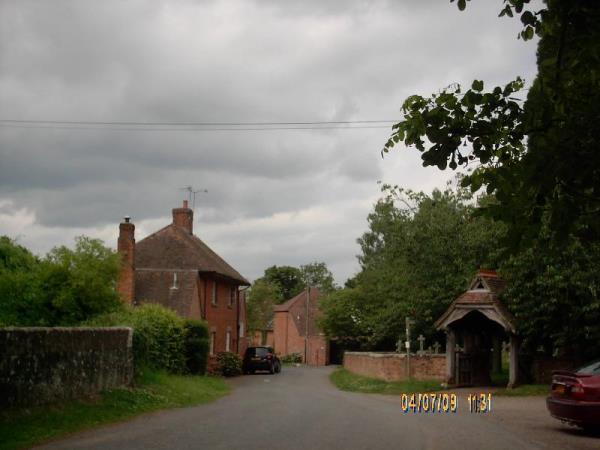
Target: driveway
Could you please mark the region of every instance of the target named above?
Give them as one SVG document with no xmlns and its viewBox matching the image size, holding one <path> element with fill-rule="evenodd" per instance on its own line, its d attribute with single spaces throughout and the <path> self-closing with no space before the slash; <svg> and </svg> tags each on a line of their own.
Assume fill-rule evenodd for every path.
<svg viewBox="0 0 600 450">
<path fill-rule="evenodd" d="M 281 374 L 244 376 L 231 380 L 234 390 L 232 394 L 209 405 L 165 411 L 142 416 L 130 421 L 82 433 L 65 440 L 54 442 L 39 448 L 52 449 L 126 449 L 130 450 L 141 449 L 336 449 L 343 450 L 366 449 L 453 449 L 461 450 L 550 449 L 600 449 L 600 438 L 588 436 L 549 417 L 542 397 L 515 398 L 499 397 L 493 398 L 493 411 L 486 415 L 469 414 L 464 392 L 460 393 L 458 414 L 403 414 L 400 409 L 400 397 L 339 392 L 328 380 L 332 368 L 284 368 Z"/>
</svg>

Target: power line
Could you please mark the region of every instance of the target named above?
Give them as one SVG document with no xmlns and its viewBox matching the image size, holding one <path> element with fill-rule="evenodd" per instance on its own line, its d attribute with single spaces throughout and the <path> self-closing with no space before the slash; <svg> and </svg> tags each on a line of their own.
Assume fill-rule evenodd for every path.
<svg viewBox="0 0 600 450">
<path fill-rule="evenodd" d="M 365 120 L 343 121 L 311 121 L 289 122 L 149 122 L 127 121 L 81 121 L 59 120 L 34 120 L 12 119 L 0 119 L 0 123 L 11 124 L 35 124 L 58 125 L 82 125 L 105 126 L 176 126 L 187 127 L 191 126 L 202 127 L 209 126 L 277 126 L 306 125 L 340 125 L 363 124 L 392 123 L 398 122 L 395 120 Z"/>
<path fill-rule="evenodd" d="M 115 126 L 88 126 L 66 125 L 57 125 L 41 123 L 4 123 L 0 120 L 0 128 L 43 129 L 93 130 L 96 131 L 124 131 L 147 132 L 167 131 L 182 132 L 182 131 L 191 132 L 237 131 L 267 131 L 290 130 L 342 130 L 365 129 L 379 129 L 381 128 L 390 129 L 392 121 L 389 125 L 345 125 L 301 126 L 280 126 L 258 127 L 192 127 L 188 126 L 175 128 L 150 126 L 139 127 Z"/>
</svg>

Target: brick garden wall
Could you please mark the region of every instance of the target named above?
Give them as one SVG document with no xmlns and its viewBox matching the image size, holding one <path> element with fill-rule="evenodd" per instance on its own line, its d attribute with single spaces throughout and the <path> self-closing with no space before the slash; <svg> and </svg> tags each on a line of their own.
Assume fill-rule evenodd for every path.
<svg viewBox="0 0 600 450">
<path fill-rule="evenodd" d="M 132 329 L 123 327 L 97 328 L 14 328 L 0 328 L 0 406 L 28 406 L 48 403 L 65 399 L 84 397 L 107 389 L 131 384 L 133 377 Z"/>
<path fill-rule="evenodd" d="M 407 379 L 406 368 L 406 355 L 398 353 L 354 352 L 344 352 L 344 368 L 353 373 L 364 376 L 390 381 L 401 381 Z M 411 355 L 410 362 L 410 373 L 412 379 L 419 380 L 443 380 L 445 375 L 446 360 L 444 354 L 437 354 L 420 356 Z"/>
</svg>

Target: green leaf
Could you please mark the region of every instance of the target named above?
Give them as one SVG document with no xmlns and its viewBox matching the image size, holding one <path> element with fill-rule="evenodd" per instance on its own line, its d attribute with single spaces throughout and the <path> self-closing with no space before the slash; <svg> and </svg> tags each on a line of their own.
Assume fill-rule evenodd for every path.
<svg viewBox="0 0 600 450">
<path fill-rule="evenodd" d="M 480 92 L 483 90 L 484 86 L 484 82 L 480 80 L 474 80 L 471 87 L 475 91 Z"/>
<path fill-rule="evenodd" d="M 465 10 L 466 6 L 466 0 L 458 0 L 458 7 L 460 11 L 461 11 Z"/>
<path fill-rule="evenodd" d="M 521 22 L 525 25 L 531 25 L 535 23 L 536 19 L 534 15 L 531 11 L 525 11 L 521 16 Z"/>
<path fill-rule="evenodd" d="M 524 40 L 529 40 L 533 38 L 534 36 L 534 28 L 530 26 L 529 26 L 525 29 L 525 33 Z"/>
</svg>

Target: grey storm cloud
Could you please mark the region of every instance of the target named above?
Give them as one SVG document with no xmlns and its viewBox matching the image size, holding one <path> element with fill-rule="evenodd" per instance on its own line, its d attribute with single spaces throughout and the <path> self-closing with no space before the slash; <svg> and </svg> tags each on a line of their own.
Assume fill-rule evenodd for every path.
<svg viewBox="0 0 600 450">
<path fill-rule="evenodd" d="M 401 102 L 412 93 L 429 94 L 453 82 L 469 83 L 475 78 L 502 84 L 521 74 L 530 81 L 535 69 L 535 44 L 517 41 L 518 21 L 497 18 L 501 2 L 473 1 L 464 13 L 445 0 L 405 1 L 126 1 L 58 0 L 52 1 L 0 0 L 0 119 L 121 122 L 270 122 L 398 120 Z M 451 174 L 421 168 L 416 152 L 407 149 L 382 160 L 379 150 L 391 132 L 389 127 L 348 130 L 248 130 L 244 131 L 157 129 L 57 125 L 39 129 L 0 123 L 0 234 L 13 232 L 24 217 L 25 242 L 39 252 L 53 245 L 57 235 L 86 232 L 114 238 L 100 229 L 114 225 L 125 213 L 140 221 L 168 220 L 169 210 L 186 195 L 180 188 L 190 184 L 210 191 L 197 197 L 197 215 L 218 248 L 249 277 L 258 275 L 268 265 L 323 260 L 330 263 L 340 281 L 356 269 L 356 238 L 365 230 L 367 214 L 378 194 L 377 179 L 424 190 L 442 185 Z M 283 213 L 296 217 L 265 233 L 261 220 L 277 223 Z M 318 220 L 302 211 L 320 211 Z M 24 208 L 34 216 L 20 212 Z"/>
</svg>

